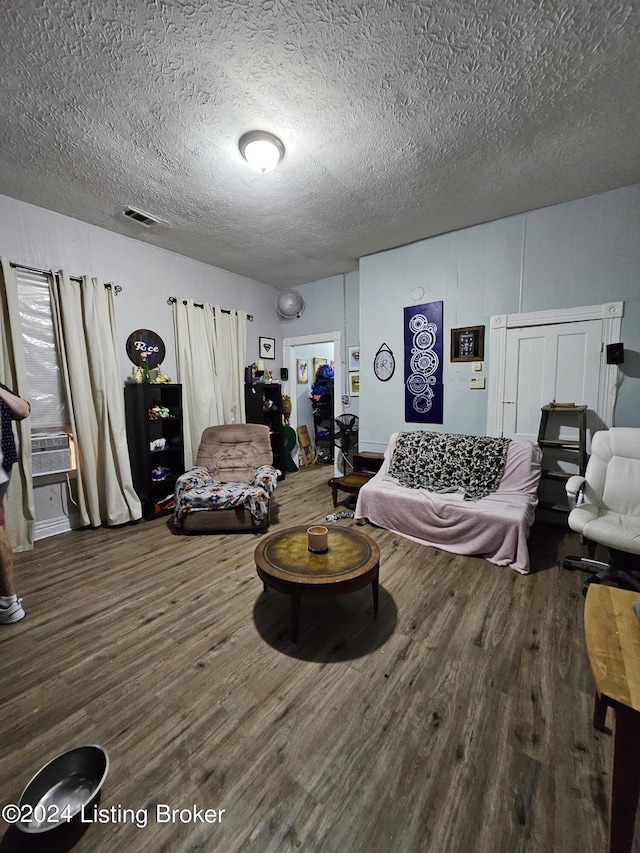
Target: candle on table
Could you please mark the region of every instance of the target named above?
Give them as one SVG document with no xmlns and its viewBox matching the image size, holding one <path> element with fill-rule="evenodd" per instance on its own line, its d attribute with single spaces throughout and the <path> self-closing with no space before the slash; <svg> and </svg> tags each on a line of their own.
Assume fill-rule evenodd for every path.
<svg viewBox="0 0 640 853">
<path fill-rule="evenodd" d="M 307 529 L 308 537 L 308 547 L 311 552 L 322 552 L 328 550 L 328 528 L 324 526 L 313 526 Z"/>
</svg>

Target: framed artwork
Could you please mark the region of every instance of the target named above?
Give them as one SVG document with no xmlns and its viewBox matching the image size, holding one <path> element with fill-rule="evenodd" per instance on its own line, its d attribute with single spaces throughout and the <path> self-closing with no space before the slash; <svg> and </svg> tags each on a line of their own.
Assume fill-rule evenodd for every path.
<svg viewBox="0 0 640 853">
<path fill-rule="evenodd" d="M 360 363 L 360 355 L 359 346 L 349 346 L 348 349 L 348 371 L 359 371 Z"/>
<path fill-rule="evenodd" d="M 319 367 L 328 363 L 328 359 L 320 357 L 313 357 L 313 381 L 316 382 L 317 371 Z"/>
<path fill-rule="evenodd" d="M 404 308 L 404 342 L 405 422 L 410 423 L 420 423 L 443 424 L 443 419 L 443 307 L 442 300 Z"/>
<path fill-rule="evenodd" d="M 353 371 L 349 373 L 349 392 L 351 396 L 359 396 L 360 392 L 360 376 L 359 371 Z"/>
<path fill-rule="evenodd" d="M 484 341 L 485 325 L 453 329 L 451 331 L 451 355 L 450 360 L 453 362 L 480 361 L 484 361 Z"/>
<path fill-rule="evenodd" d="M 262 359 L 275 359 L 275 338 L 259 337 L 259 357 Z"/>
<path fill-rule="evenodd" d="M 297 384 L 308 384 L 308 364 L 307 360 L 303 359 L 297 359 Z"/>
</svg>

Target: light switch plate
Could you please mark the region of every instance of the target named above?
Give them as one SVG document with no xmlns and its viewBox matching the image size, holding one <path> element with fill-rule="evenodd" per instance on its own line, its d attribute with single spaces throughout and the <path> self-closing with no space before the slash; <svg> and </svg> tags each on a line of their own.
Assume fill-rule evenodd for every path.
<svg viewBox="0 0 640 853">
<path fill-rule="evenodd" d="M 471 368 L 473 372 L 481 372 L 483 368 L 483 362 L 481 361 L 475 361 L 471 363 Z"/>
<path fill-rule="evenodd" d="M 476 377 L 470 379 L 469 385 L 470 389 L 485 389 L 485 377 Z"/>
</svg>

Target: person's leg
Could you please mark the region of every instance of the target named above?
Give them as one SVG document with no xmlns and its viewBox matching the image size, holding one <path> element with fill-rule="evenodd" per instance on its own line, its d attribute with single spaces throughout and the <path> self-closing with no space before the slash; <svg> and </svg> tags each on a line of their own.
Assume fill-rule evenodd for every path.
<svg viewBox="0 0 640 853">
<path fill-rule="evenodd" d="M 13 561 L 13 553 L 11 544 L 5 530 L 4 526 L 0 526 L 0 597 L 14 596 L 16 593 L 14 584 Z"/>
<path fill-rule="evenodd" d="M 4 525 L 4 510 L 3 501 L 5 489 L 0 486 L 0 624 L 10 624 L 18 621 L 24 617 L 25 613 L 22 607 L 22 600 L 17 598 L 14 579 L 13 560 L 13 549 Z"/>
</svg>

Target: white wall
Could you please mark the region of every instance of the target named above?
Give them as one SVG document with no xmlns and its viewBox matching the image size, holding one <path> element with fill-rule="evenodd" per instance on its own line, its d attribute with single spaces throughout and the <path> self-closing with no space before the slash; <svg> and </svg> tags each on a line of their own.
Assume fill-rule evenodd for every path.
<svg viewBox="0 0 640 853">
<path fill-rule="evenodd" d="M 343 388 L 334 390 L 337 395 L 347 394 L 347 382 L 346 347 L 359 344 L 359 274 L 354 272 L 301 285 L 294 288 L 302 294 L 305 300 L 305 310 L 299 319 L 281 323 L 281 338 L 296 338 L 307 335 L 314 335 L 336 331 L 341 331 L 341 353 L 335 357 L 340 359 L 343 365 Z M 344 410 L 358 415 L 358 398 L 352 398 Z"/>
<path fill-rule="evenodd" d="M 449 362 L 451 328 L 485 324 L 488 338 L 490 316 L 587 305 L 624 300 L 621 338 L 625 346 L 625 362 L 620 368 L 620 382 L 615 424 L 619 426 L 640 426 L 640 184 L 611 192 L 469 228 L 361 259 L 359 268 L 361 377 L 360 416 L 360 449 L 381 450 L 394 430 L 420 428 L 404 421 L 403 307 L 438 300 L 444 301 L 444 424 L 438 430 L 485 435 L 487 412 L 487 391 L 469 390 L 470 364 Z M 389 382 L 381 383 L 374 377 L 372 363 L 376 350 L 386 341 L 396 356 L 396 373 Z M 487 343 L 483 376 L 491 382 L 486 370 Z M 424 296 L 416 297 L 415 288 L 423 288 Z"/>
<path fill-rule="evenodd" d="M 44 269 L 63 269 L 71 275 L 90 275 L 123 287 L 115 302 L 123 380 L 130 375 L 133 367 L 126 354 L 125 343 L 131 332 L 141 328 L 152 329 L 163 339 L 168 353 L 162 367 L 177 382 L 172 311 L 166 300 L 171 296 L 178 296 L 219 305 L 223 308 L 244 310 L 254 315 L 254 321 L 248 324 L 247 363 L 258 360 L 258 340 L 261 335 L 276 338 L 277 359 L 272 364 L 276 376 L 281 365 L 281 338 L 280 323 L 275 310 L 276 290 L 264 284 L 237 275 L 37 207 L 0 196 L 0 254 L 16 263 Z M 66 483 L 37 486 L 35 498 L 38 536 L 44 531 L 58 532 L 69 527 L 68 517 L 74 518 L 73 507 L 68 500 Z"/>
<path fill-rule="evenodd" d="M 244 310 L 254 315 L 254 321 L 248 324 L 248 363 L 258 359 L 258 337 L 263 336 L 277 338 L 276 352 L 281 353 L 280 323 L 275 310 L 276 289 L 269 286 L 112 232 L 0 195 L 0 254 L 17 263 L 45 269 L 63 269 L 71 275 L 89 275 L 120 285 L 124 290 L 115 298 L 123 380 L 130 375 L 132 366 L 126 355 L 125 344 L 130 333 L 140 328 L 148 328 L 158 333 L 166 345 L 167 355 L 162 368 L 176 380 L 172 311 L 167 302 L 169 296 L 180 296 L 219 305 L 223 308 Z M 280 371 L 279 355 L 272 368 Z"/>
</svg>

